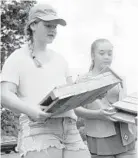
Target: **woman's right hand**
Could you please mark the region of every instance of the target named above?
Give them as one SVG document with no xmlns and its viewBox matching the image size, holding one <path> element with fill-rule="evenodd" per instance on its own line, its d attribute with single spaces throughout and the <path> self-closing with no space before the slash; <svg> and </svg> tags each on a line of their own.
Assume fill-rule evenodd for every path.
<svg viewBox="0 0 138 158">
<path fill-rule="evenodd" d="M 41 106 L 37 106 L 36 108 L 31 109 L 28 115 L 29 117 L 32 121 L 40 121 L 44 122 L 49 118 L 51 117 L 51 113 L 47 113 L 45 109 L 44 111 Z"/>
<path fill-rule="evenodd" d="M 118 121 L 114 119 L 111 117 L 117 112 L 113 109 L 108 109 L 110 110 L 106 109 L 100 109 L 99 114 L 99 116 L 101 120 L 104 120 L 116 122 Z"/>
</svg>

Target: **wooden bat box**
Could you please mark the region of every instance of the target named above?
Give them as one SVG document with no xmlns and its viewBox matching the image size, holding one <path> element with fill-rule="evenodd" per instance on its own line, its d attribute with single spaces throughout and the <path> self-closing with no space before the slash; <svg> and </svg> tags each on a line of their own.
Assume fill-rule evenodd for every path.
<svg viewBox="0 0 138 158">
<path fill-rule="evenodd" d="M 84 78 L 82 82 L 81 80 L 75 83 L 69 84 L 64 85 L 53 89 L 40 103 L 40 105 L 49 107 L 47 111 L 53 113 L 53 116 L 70 110 L 80 106 L 84 106 L 84 105 L 92 102 L 100 95 L 107 92 L 110 89 L 116 85 L 121 82 L 121 78 L 111 71 L 109 71 L 94 77 L 89 77 L 89 79 L 86 75 L 85 80 Z"/>
</svg>

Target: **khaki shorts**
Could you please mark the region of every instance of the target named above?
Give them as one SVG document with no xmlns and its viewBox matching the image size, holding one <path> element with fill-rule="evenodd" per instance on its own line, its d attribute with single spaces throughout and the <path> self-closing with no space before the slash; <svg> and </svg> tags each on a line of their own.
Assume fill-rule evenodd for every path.
<svg viewBox="0 0 138 158">
<path fill-rule="evenodd" d="M 109 156 L 104 156 L 92 155 L 92 158 L 137 158 L 137 154 L 136 149 L 134 149 L 120 154 Z"/>
<path fill-rule="evenodd" d="M 32 151 L 38 151 L 45 150 L 50 147 L 55 147 L 59 149 L 76 150 L 74 151 L 82 149 L 84 150 L 88 149 L 87 147 L 82 140 L 76 125 L 76 120 L 66 117 L 64 118 L 53 118 L 49 119 L 45 122 L 33 122 L 29 120 L 27 116 L 25 116 L 20 119 L 20 129 L 18 139 L 18 143 L 17 148 L 20 153 L 21 156 L 23 156 L 27 154 L 27 152 Z"/>
</svg>

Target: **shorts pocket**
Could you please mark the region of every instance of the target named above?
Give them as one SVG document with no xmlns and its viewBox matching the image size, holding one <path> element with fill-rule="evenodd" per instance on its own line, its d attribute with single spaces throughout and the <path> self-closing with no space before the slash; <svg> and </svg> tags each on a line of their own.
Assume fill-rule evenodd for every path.
<svg viewBox="0 0 138 158">
<path fill-rule="evenodd" d="M 70 118 L 67 122 L 66 126 L 68 130 L 67 129 L 67 134 L 79 134 L 79 130 L 77 129 L 76 120 L 71 119 Z"/>
</svg>

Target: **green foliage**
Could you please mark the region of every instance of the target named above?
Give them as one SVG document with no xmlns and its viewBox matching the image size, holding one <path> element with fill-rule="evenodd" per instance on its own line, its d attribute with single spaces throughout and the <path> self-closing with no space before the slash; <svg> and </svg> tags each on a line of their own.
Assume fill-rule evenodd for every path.
<svg viewBox="0 0 138 158">
<path fill-rule="evenodd" d="M 2 66 L 6 58 L 15 50 L 21 47 L 21 45 L 25 42 L 24 33 L 24 29 L 25 25 L 28 15 L 29 9 L 37 2 L 35 1 L 21 1 L 19 2 L 14 0 L 10 1 L 2 0 L 1 3 L 1 66 Z"/>
<path fill-rule="evenodd" d="M 36 2 L 37 1 L 23 1 L 7 0 L 2 0 L 1 3 L 1 44 L 0 42 L 1 48 L 1 67 L 2 67 L 5 60 L 9 55 L 17 49 L 21 47 L 21 45 L 25 42 L 24 33 L 24 29 L 25 25 L 28 15 L 28 13 L 30 9 Z M 1 134 L 4 135 L 17 136 L 18 132 L 18 121 L 19 115 L 15 114 L 9 110 L 1 109 Z"/>
<path fill-rule="evenodd" d="M 5 109 L 3 109 L 1 113 L 1 133 L 2 135 L 11 136 L 17 136 L 18 132 L 19 123 L 18 122 L 19 115 L 18 115 L 14 113 L 9 110 Z"/>
</svg>

